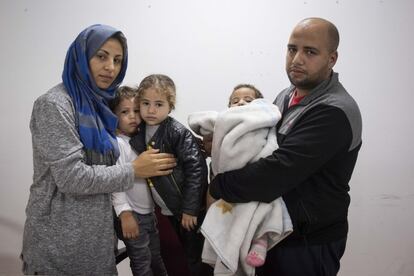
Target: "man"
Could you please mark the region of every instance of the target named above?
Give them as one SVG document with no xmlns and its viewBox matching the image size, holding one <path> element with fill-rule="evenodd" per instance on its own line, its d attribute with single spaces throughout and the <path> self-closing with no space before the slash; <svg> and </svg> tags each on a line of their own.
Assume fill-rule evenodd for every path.
<svg viewBox="0 0 414 276">
<path fill-rule="evenodd" d="M 210 193 L 215 198 L 238 203 L 252 201 L 270 202 L 282 195 L 294 225 L 294 232 L 268 252 L 265 265 L 258 270 L 259 275 L 286 276 L 315 275 L 336 275 L 339 269 L 339 262 L 345 250 L 348 227 L 347 214 L 350 201 L 348 183 L 351 177 L 361 144 L 361 116 L 357 105 L 338 80 L 338 74 L 332 71 L 338 57 L 337 49 L 339 42 L 339 35 L 336 27 L 329 21 L 319 18 L 307 18 L 299 23 L 293 30 L 287 47 L 286 66 L 287 75 L 292 85 L 277 96 L 275 103 L 282 111 L 282 118 L 277 127 L 277 134 L 279 147 L 272 155 L 250 164 L 241 169 L 217 175 L 210 184 Z"/>
</svg>

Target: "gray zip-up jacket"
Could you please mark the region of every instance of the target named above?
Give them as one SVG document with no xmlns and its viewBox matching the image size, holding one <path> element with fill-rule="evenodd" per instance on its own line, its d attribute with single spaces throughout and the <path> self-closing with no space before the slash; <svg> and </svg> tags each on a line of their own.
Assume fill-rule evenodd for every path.
<svg viewBox="0 0 414 276">
<path fill-rule="evenodd" d="M 34 168 L 33 183 L 30 189 L 30 196 L 26 210 L 27 217 L 24 231 L 22 257 L 24 262 L 31 270 L 40 274 L 55 275 L 113 275 L 117 274 L 114 256 L 114 234 L 110 193 L 126 190 L 132 187 L 134 178 L 132 164 L 110 166 L 85 164 L 85 152 L 78 133 L 74 107 L 72 101 L 63 84 L 59 84 L 37 99 L 34 104 L 30 125 L 33 147 L 33 164 Z"/>
</svg>

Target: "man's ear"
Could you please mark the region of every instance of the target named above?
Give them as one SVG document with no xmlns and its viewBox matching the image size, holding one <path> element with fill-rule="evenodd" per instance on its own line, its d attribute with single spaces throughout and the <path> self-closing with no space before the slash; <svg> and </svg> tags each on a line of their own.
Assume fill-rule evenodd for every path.
<svg viewBox="0 0 414 276">
<path fill-rule="evenodd" d="M 338 58 L 338 53 L 339 52 L 335 51 L 331 53 L 329 59 L 329 68 L 332 69 L 336 63 L 336 62 Z"/>
</svg>

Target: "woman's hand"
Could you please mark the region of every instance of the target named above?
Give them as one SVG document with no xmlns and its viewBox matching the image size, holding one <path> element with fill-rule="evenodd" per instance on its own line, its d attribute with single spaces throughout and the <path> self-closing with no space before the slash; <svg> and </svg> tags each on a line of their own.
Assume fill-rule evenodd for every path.
<svg viewBox="0 0 414 276">
<path fill-rule="evenodd" d="M 197 217 L 195 216 L 190 215 L 183 213 L 182 218 L 182 219 L 181 223 L 183 227 L 184 228 L 188 231 L 192 231 L 190 230 L 194 229 L 197 224 Z"/>
<path fill-rule="evenodd" d="M 120 215 L 119 217 L 121 221 L 122 233 L 124 238 L 127 239 L 135 239 L 138 237 L 139 233 L 139 227 L 138 223 L 136 219 L 131 211 L 123 211 Z"/>
<path fill-rule="evenodd" d="M 134 169 L 135 177 L 146 178 L 157 176 L 167 175 L 172 173 L 172 168 L 176 167 L 176 160 L 172 154 L 166 153 L 159 153 L 159 149 L 149 149 L 138 156 L 132 163 Z"/>
</svg>

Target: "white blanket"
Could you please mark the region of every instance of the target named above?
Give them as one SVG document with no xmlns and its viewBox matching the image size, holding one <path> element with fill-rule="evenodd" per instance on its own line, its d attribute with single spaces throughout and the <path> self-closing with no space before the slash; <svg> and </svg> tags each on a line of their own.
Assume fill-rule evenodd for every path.
<svg viewBox="0 0 414 276">
<path fill-rule="evenodd" d="M 245 260 L 253 240 L 267 233 L 269 237 L 269 249 L 275 245 L 292 232 L 292 224 L 283 199 L 279 198 L 269 204 L 256 202 L 229 205 L 220 199 L 209 208 L 205 219 L 200 229 L 206 239 L 204 245 L 202 256 L 204 262 L 215 266 L 214 275 L 255 275 L 255 269 L 246 264 Z M 210 111 L 193 113 L 189 117 L 188 121 L 191 129 L 200 135 L 207 135 L 213 133 L 212 160 L 212 171 L 216 174 L 244 167 L 248 163 L 269 155 L 277 148 L 275 126 L 281 116 L 279 109 L 274 105 L 263 99 L 258 99 L 247 105 L 230 108 L 220 113 Z"/>
</svg>

